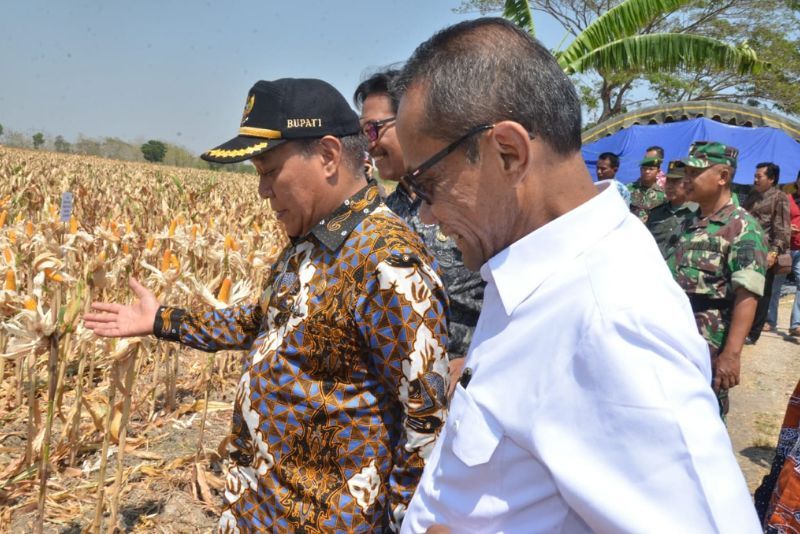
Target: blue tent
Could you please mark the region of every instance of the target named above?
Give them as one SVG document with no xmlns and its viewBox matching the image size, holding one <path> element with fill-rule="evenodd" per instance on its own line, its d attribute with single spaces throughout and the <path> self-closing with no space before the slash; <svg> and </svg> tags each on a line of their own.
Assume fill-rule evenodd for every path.
<svg viewBox="0 0 800 534">
<path fill-rule="evenodd" d="M 664 124 L 630 126 L 611 135 L 585 145 L 582 150 L 584 158 L 595 180 L 597 157 L 604 152 L 611 152 L 619 155 L 621 162 L 616 179 L 624 183 L 634 182 L 640 176 L 639 164 L 647 148 L 654 145 L 662 146 L 665 151 L 664 171 L 668 160 L 685 158 L 692 142 L 701 140 L 716 141 L 731 145 L 739 149 L 738 167 L 733 181 L 738 184 L 752 184 L 756 164 L 763 162 L 773 162 L 781 167 L 780 183 L 793 182 L 800 169 L 800 144 L 781 130 L 770 127 L 745 127 L 728 125 L 705 118 L 698 118 Z"/>
</svg>

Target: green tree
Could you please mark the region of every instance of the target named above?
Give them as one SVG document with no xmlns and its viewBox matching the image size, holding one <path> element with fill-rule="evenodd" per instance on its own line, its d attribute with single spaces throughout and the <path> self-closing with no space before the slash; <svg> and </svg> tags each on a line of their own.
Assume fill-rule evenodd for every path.
<svg viewBox="0 0 800 534">
<path fill-rule="evenodd" d="M 101 154 L 101 148 L 100 143 L 93 139 L 85 136 L 83 134 L 79 134 L 75 146 L 76 153 L 85 155 L 100 156 Z"/>
<path fill-rule="evenodd" d="M 32 136 L 33 144 L 34 149 L 37 149 L 43 145 L 45 141 L 44 139 L 44 135 L 40 132 L 38 133 L 37 133 Z"/>
<path fill-rule="evenodd" d="M 142 150 L 135 144 L 126 142 L 116 137 L 105 137 L 100 144 L 100 155 L 107 158 L 128 161 L 142 161 Z"/>
<path fill-rule="evenodd" d="M 763 71 L 764 64 L 743 37 L 727 35 L 725 39 L 711 37 L 705 30 L 713 21 L 725 18 L 743 18 L 754 9 L 764 9 L 763 3 L 775 2 L 785 7 L 785 0 L 727 0 L 721 3 L 696 0 L 465 0 L 459 10 L 466 11 L 477 9 L 483 13 L 502 10 L 504 15 L 530 32 L 534 31 L 531 10 L 546 12 L 557 20 L 574 38 L 566 48 L 554 52 L 564 71 L 575 76 L 581 95 L 595 94 L 600 121 L 624 111 L 631 105 L 637 104 L 629 97 L 637 86 L 648 82 L 648 76 L 676 72 L 708 72 L 733 73 L 738 76 L 755 75 Z"/>
<path fill-rule="evenodd" d="M 156 140 L 149 140 L 141 146 L 141 152 L 146 160 L 152 162 L 161 162 L 166 154 L 167 148 L 165 144 Z"/>
<path fill-rule="evenodd" d="M 707 68 L 696 72 L 679 72 L 671 75 L 661 74 L 652 75 L 647 78 L 658 99 L 663 101 L 720 100 L 770 108 L 789 114 L 800 115 L 800 93 L 796 90 L 800 82 L 800 36 L 795 32 L 786 31 L 789 26 L 774 23 L 772 13 L 755 10 L 749 13 L 750 26 L 733 24 L 726 19 L 714 20 L 703 32 L 719 38 L 736 33 L 742 34 L 761 59 L 770 63 L 774 67 L 755 74 L 711 71 Z M 781 13 L 780 5 L 774 8 Z M 781 20 L 787 20 L 785 12 Z"/>
<path fill-rule="evenodd" d="M 62 135 L 57 135 L 54 141 L 54 149 L 58 152 L 68 153 L 71 152 L 71 144 L 64 139 Z"/>
<path fill-rule="evenodd" d="M 0 126 L 0 137 L 3 133 L 3 127 L 1 123 Z"/>
</svg>

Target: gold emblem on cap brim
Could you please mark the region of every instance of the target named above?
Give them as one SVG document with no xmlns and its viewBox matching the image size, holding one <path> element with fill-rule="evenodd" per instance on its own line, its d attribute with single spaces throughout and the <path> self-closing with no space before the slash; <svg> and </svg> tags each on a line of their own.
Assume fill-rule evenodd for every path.
<svg viewBox="0 0 800 534">
<path fill-rule="evenodd" d="M 255 95 L 251 94 L 249 97 L 243 112 L 242 117 L 241 125 L 245 124 L 249 118 L 249 114 L 250 114 L 254 106 L 255 100 Z"/>
</svg>

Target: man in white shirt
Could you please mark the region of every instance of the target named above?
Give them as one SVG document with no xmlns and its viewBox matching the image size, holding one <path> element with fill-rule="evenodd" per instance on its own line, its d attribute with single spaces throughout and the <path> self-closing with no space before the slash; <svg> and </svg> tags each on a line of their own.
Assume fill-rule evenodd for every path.
<svg viewBox="0 0 800 534">
<path fill-rule="evenodd" d="M 745 482 L 735 460 L 709 384 L 711 376 L 707 346 L 697 332 L 689 302 L 671 276 L 650 234 L 619 200 L 616 189 L 603 184 L 595 188 L 580 153 L 580 105 L 574 87 L 545 47 L 503 19 L 479 19 L 444 29 L 415 50 L 394 88 L 401 100 L 397 116 L 397 132 L 409 171 L 404 180 L 425 202 L 420 215 L 456 240 L 468 268 L 479 270 L 487 283 L 483 308 L 443 433 L 433 450 L 403 523 L 403 533 L 418 533 L 443 525 L 455 532 L 759 532 L 759 527 Z"/>
</svg>

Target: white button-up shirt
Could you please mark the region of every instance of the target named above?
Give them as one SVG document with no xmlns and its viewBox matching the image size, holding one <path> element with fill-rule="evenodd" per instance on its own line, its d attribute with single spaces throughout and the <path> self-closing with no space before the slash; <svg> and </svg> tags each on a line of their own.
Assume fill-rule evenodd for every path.
<svg viewBox="0 0 800 534">
<path fill-rule="evenodd" d="M 403 524 L 402 533 L 422 532 L 435 523 L 449 526 L 453 532 L 604 532 L 731 533 L 760 531 L 753 506 L 710 386 L 711 374 L 708 349 L 695 324 L 689 302 L 672 277 L 646 227 L 624 207 L 615 188 L 599 184 L 599 195 L 518 241 L 489 260 L 480 270 L 487 284 L 482 311 L 465 365 L 473 371 L 468 387 L 457 386 L 446 425 L 430 457 Z"/>
</svg>

